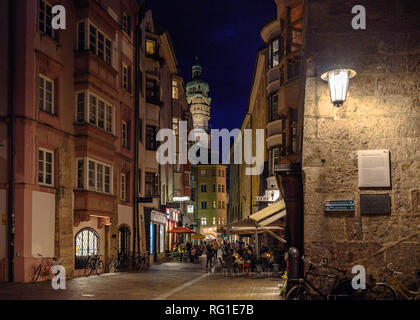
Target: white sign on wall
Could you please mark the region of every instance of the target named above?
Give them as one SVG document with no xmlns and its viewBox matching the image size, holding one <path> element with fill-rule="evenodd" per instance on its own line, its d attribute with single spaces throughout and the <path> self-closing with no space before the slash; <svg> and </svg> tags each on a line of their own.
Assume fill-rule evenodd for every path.
<svg viewBox="0 0 420 320">
<path fill-rule="evenodd" d="M 388 188 L 391 187 L 390 170 L 390 161 L 389 150 L 358 150 L 358 167 L 359 187 L 384 187 Z"/>
</svg>

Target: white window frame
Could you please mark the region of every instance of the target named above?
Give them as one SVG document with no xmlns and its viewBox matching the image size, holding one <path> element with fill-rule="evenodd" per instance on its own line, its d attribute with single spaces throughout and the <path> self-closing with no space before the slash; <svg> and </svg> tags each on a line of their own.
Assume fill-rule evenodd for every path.
<svg viewBox="0 0 420 320">
<path fill-rule="evenodd" d="M 123 121 L 122 120 L 121 129 L 121 136 L 122 146 L 126 148 L 128 148 L 128 126 L 127 122 Z"/>
<path fill-rule="evenodd" d="M 121 75 L 122 81 L 122 86 L 125 90 L 129 90 L 129 72 L 128 65 L 127 65 L 124 63 L 122 63 L 122 71 Z"/>
<path fill-rule="evenodd" d="M 54 80 L 40 73 L 37 75 L 44 81 L 43 96 L 43 105 L 42 109 L 40 103 L 41 97 L 39 94 L 40 89 L 41 91 L 41 83 L 39 78 L 38 81 L 39 81 L 38 88 L 38 93 L 39 97 L 38 102 L 39 106 L 39 110 L 52 114 L 54 114 L 55 110 L 54 99 L 55 101 L 55 95 Z M 45 99 L 46 89 L 46 81 L 51 82 L 52 91 L 51 92 L 51 112 L 47 110 L 46 111 L 45 105 L 46 97 Z"/>
<path fill-rule="evenodd" d="M 127 186 L 126 173 L 121 173 L 121 184 L 120 197 L 122 201 L 126 201 L 127 191 Z"/>
<path fill-rule="evenodd" d="M 75 112 L 75 122 L 78 123 L 82 123 L 86 122 L 87 106 L 88 91 L 77 91 L 75 94 L 75 107 L 76 105 Z M 84 95 L 83 104 L 83 119 L 80 121 L 78 121 L 78 96 L 79 94 L 83 94 Z"/>
<path fill-rule="evenodd" d="M 113 194 L 113 166 L 103 162 L 86 157 L 85 160 L 85 175 L 84 182 L 85 180 L 84 190 L 94 191 L 97 192 L 107 194 Z M 97 182 L 98 174 L 98 164 L 102 165 L 103 169 L 102 174 L 102 191 L 98 189 L 98 180 Z M 93 174 L 93 181 L 94 187 L 90 186 L 89 182 L 89 162 L 93 162 L 94 163 Z M 106 172 L 106 168 L 109 168 L 109 192 L 105 192 L 105 180 L 106 176 L 105 173 Z"/>
<path fill-rule="evenodd" d="M 43 7 L 44 15 L 44 22 L 43 20 L 44 26 L 44 30 L 41 30 L 39 24 L 40 26 L 40 19 L 41 21 L 40 13 L 41 9 L 38 5 L 38 30 L 45 34 L 49 36 L 46 31 L 47 25 L 46 17 L 47 15 L 47 5 L 52 9 L 53 5 L 52 5 L 47 1 L 43 0 L 44 4 L 44 9 Z M 55 31 L 50 24 L 51 32 L 51 36 L 54 40 L 55 35 Z M 51 14 L 51 21 L 53 17 L 52 11 Z M 39 4 L 39 1 L 38 2 Z"/>
<path fill-rule="evenodd" d="M 87 105 L 88 103 L 86 115 L 87 114 L 86 122 L 90 123 L 98 128 L 110 133 L 114 134 L 114 106 L 110 103 L 88 90 L 88 94 Z M 104 126 L 103 128 L 99 126 L 99 115 L 98 117 L 99 111 L 98 113 L 99 107 L 99 101 L 101 101 L 104 105 Z M 90 118 L 91 96 L 95 97 L 96 101 L 95 106 L 95 123 L 91 123 Z M 112 108 L 111 109 L 111 130 L 107 129 L 109 122 L 107 119 L 108 111 L 108 107 Z"/>
<path fill-rule="evenodd" d="M 54 151 L 40 147 L 39 146 L 38 151 L 37 173 L 37 180 L 39 185 L 53 187 L 54 185 L 55 174 L 54 165 L 55 165 L 54 160 Z M 46 174 L 47 176 L 46 167 L 46 155 L 47 153 L 51 153 L 51 184 L 46 183 Z M 40 161 L 39 156 L 39 151 L 43 151 L 43 169 L 42 174 L 43 172 L 43 178 L 41 183 L 39 180 L 39 176 L 40 172 L 39 165 Z"/>
<path fill-rule="evenodd" d="M 178 100 L 179 98 L 179 90 L 178 81 L 174 80 L 172 80 L 172 99 Z"/>
<path fill-rule="evenodd" d="M 217 225 L 216 224 L 216 218 L 214 217 L 212 218 L 213 226 Z"/>
<path fill-rule="evenodd" d="M 87 166 L 86 159 L 84 158 L 76 158 L 76 189 L 80 190 L 84 190 L 86 185 L 86 176 L 87 178 L 86 171 L 86 164 Z M 79 166 L 78 168 L 79 161 L 81 161 L 83 162 L 82 171 L 82 185 L 80 188 L 79 185 Z"/>
<path fill-rule="evenodd" d="M 113 53 L 112 55 L 113 47 L 113 42 L 104 32 L 88 19 L 86 19 L 87 23 L 86 22 L 85 26 L 87 29 L 87 33 L 85 29 L 85 48 L 91 50 L 90 45 L 90 28 L 91 26 L 95 28 L 96 29 L 95 36 L 95 48 L 94 52 L 96 56 L 106 63 L 110 65 L 112 65 Z M 104 38 L 104 39 L 103 54 L 104 52 L 103 58 L 99 57 L 98 41 L 98 32 L 102 34 Z M 110 52 L 109 63 L 107 60 L 106 40 L 110 41 Z"/>
<path fill-rule="evenodd" d="M 207 224 L 207 218 L 203 217 L 201 219 L 201 224 L 202 226 L 206 226 Z"/>
</svg>

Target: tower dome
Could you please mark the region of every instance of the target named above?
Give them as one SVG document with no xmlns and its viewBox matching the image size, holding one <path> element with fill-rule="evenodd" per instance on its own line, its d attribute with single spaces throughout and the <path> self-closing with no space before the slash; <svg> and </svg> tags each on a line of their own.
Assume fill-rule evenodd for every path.
<svg viewBox="0 0 420 320">
<path fill-rule="evenodd" d="M 208 123 L 210 119 L 210 109 L 211 99 L 208 94 L 209 94 L 209 84 L 202 79 L 202 68 L 198 61 L 197 56 L 195 63 L 192 67 L 192 80 L 186 84 L 187 95 L 187 99 L 193 119 L 193 127 L 204 129 L 207 133 L 209 129 Z"/>
</svg>

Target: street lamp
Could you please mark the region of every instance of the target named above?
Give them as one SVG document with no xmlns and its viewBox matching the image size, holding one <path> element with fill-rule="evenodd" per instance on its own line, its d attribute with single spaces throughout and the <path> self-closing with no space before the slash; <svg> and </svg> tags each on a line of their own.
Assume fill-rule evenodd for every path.
<svg viewBox="0 0 420 320">
<path fill-rule="evenodd" d="M 356 71 L 349 69 L 334 69 L 336 70 L 327 71 L 321 75 L 321 79 L 328 82 L 330 93 L 331 101 L 335 107 L 339 107 L 343 104 L 346 99 L 347 91 L 348 89 L 349 79 L 353 78 L 356 74 Z"/>
</svg>

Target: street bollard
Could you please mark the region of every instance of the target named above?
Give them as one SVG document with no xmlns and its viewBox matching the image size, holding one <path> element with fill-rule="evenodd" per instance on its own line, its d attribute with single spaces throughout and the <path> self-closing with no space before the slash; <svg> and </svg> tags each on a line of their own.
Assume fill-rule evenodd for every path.
<svg viewBox="0 0 420 320">
<path fill-rule="evenodd" d="M 287 290 L 289 290 L 293 284 L 298 278 L 299 258 L 299 251 L 296 247 L 291 247 L 288 251 L 287 255 L 288 259 L 287 264 L 287 276 L 288 274 Z"/>
</svg>

